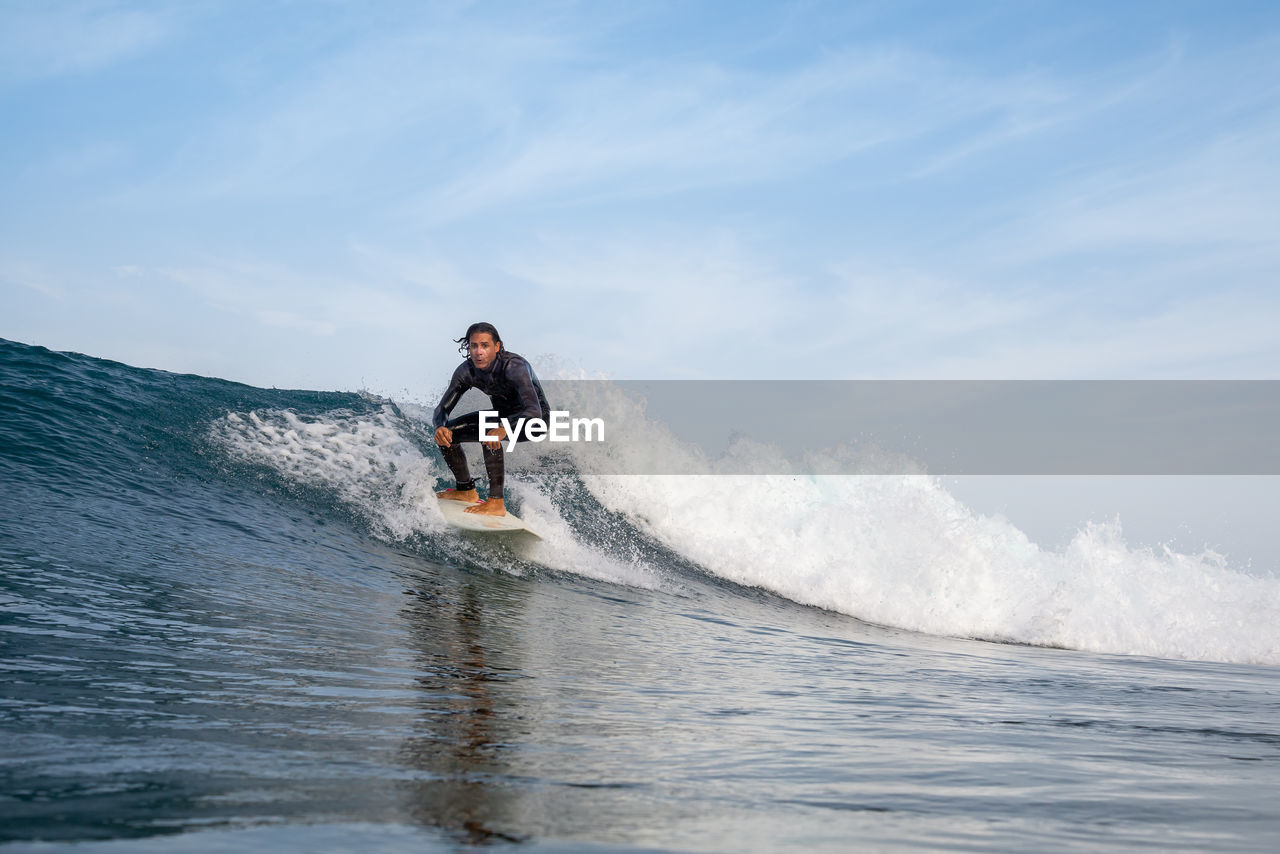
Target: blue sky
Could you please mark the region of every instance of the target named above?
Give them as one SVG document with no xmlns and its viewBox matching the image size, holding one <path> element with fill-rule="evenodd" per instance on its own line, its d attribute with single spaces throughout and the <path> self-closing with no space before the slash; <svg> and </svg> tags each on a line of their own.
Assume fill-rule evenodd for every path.
<svg viewBox="0 0 1280 854">
<path fill-rule="evenodd" d="M 0 5 L 0 183 L 0 336 L 150 366 L 279 386 L 375 391 L 421 399 L 437 394 L 457 356 L 449 339 L 483 318 L 540 367 L 627 378 L 1274 378 L 1280 375 L 1280 13 L 1277 3 L 828 3 L 10 2 Z"/>
</svg>

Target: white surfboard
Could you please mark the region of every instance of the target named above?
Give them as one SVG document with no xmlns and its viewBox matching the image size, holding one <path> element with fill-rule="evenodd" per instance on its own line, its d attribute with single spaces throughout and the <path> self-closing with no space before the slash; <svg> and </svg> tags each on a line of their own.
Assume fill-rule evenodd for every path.
<svg viewBox="0 0 1280 854">
<path fill-rule="evenodd" d="M 455 527 L 466 530 L 483 533 L 526 534 L 541 540 L 541 536 L 528 527 L 526 523 L 508 510 L 504 516 L 492 516 L 464 512 L 467 508 L 475 504 L 462 501 L 443 499 L 438 499 L 438 503 L 446 521 Z"/>
</svg>

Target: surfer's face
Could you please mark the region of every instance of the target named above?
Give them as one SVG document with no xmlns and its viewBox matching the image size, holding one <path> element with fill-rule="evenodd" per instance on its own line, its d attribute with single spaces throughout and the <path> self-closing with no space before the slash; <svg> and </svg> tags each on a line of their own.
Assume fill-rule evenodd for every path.
<svg viewBox="0 0 1280 854">
<path fill-rule="evenodd" d="M 470 338 L 468 344 L 469 357 L 477 368 L 486 369 L 490 366 L 502 346 L 496 343 L 490 333 L 475 333 Z"/>
</svg>

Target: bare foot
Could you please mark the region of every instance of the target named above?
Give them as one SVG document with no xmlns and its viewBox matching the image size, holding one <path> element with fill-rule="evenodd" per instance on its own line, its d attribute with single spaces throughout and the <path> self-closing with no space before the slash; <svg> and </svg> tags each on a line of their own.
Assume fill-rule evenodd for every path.
<svg viewBox="0 0 1280 854">
<path fill-rule="evenodd" d="M 490 498 L 481 503 L 465 509 L 465 512 L 483 515 L 501 516 L 505 515 L 505 504 L 503 499 L 499 498 Z"/>
<path fill-rule="evenodd" d="M 474 489 L 461 491 L 450 489 L 436 494 L 438 499 L 461 501 L 473 504 L 479 502 L 478 492 Z"/>
</svg>

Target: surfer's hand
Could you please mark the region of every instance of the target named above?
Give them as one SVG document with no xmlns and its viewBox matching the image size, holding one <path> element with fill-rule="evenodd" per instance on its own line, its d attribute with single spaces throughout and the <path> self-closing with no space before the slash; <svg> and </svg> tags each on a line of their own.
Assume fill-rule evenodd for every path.
<svg viewBox="0 0 1280 854">
<path fill-rule="evenodd" d="M 505 428 L 499 425 L 494 432 L 490 432 L 486 437 L 492 437 L 492 441 L 485 441 L 481 443 L 491 450 L 498 450 L 501 446 L 501 442 L 507 435 Z"/>
<path fill-rule="evenodd" d="M 435 431 L 434 438 L 437 445 L 443 448 L 447 448 L 451 446 L 452 440 L 452 432 L 448 427 L 441 426 Z"/>
</svg>

